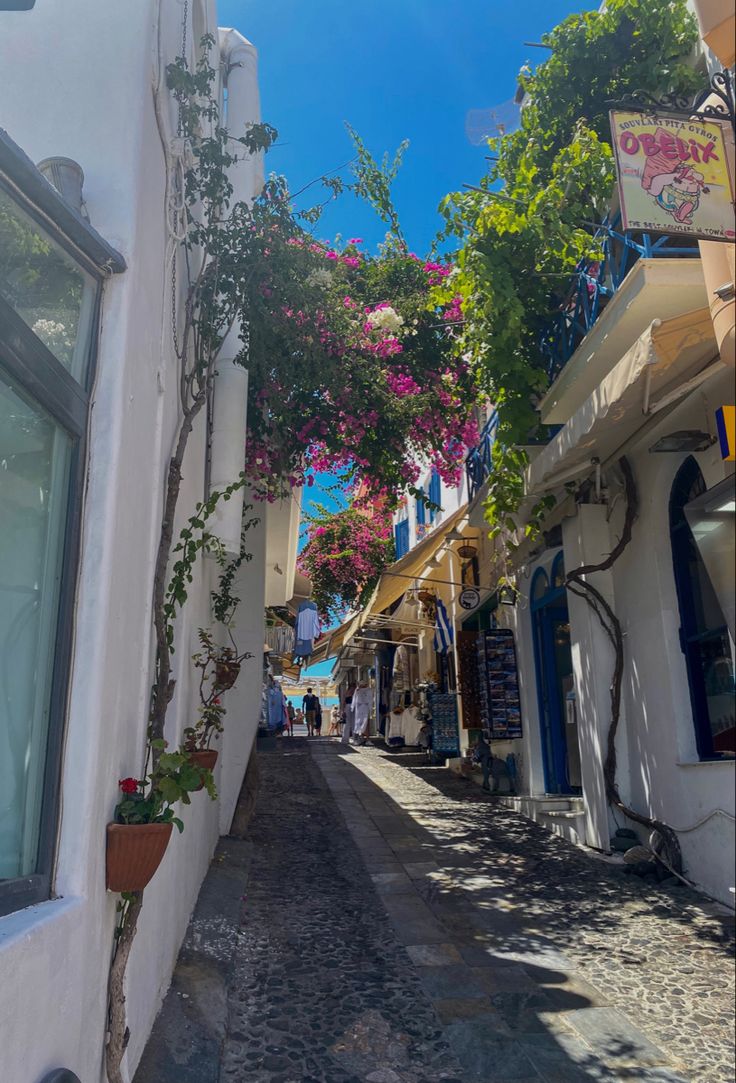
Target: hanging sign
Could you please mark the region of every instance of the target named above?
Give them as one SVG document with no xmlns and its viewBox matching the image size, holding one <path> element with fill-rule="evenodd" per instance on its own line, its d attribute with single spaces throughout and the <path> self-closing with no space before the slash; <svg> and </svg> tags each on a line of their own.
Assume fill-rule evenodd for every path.
<svg viewBox="0 0 736 1083">
<path fill-rule="evenodd" d="M 714 240 L 733 241 L 736 237 L 734 226 L 734 188 L 726 152 L 726 126 L 717 121 L 653 113 L 614 110 L 609 114 L 616 161 L 623 228 L 693 236 Z"/>
<path fill-rule="evenodd" d="M 478 589 L 466 587 L 462 591 L 458 597 L 459 605 L 466 610 L 473 610 L 480 604 L 480 594 Z"/>
</svg>

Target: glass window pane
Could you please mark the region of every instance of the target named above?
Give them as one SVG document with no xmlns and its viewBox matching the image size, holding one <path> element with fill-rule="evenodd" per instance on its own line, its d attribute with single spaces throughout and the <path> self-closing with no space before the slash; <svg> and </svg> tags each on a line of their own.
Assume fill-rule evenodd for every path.
<svg viewBox="0 0 736 1083">
<path fill-rule="evenodd" d="M 49 721 L 50 695 L 55 646 L 72 440 L 37 406 L 33 405 L 0 369 L 0 878 L 13 878 L 35 872 L 36 866 Z"/>
<path fill-rule="evenodd" d="M 532 586 L 532 600 L 537 600 L 543 597 L 547 592 L 549 588 L 549 582 L 545 573 L 542 572 L 535 575 Z"/>
<path fill-rule="evenodd" d="M 736 754 L 736 698 L 734 682 L 734 669 L 730 643 L 727 633 L 723 631 L 712 635 L 698 644 L 698 649 L 704 678 L 707 707 L 707 720 L 715 753 Z"/>
<path fill-rule="evenodd" d="M 85 372 L 95 292 L 95 281 L 80 269 L 0 187 L 0 294 L 75 378 L 83 384 Z"/>
<path fill-rule="evenodd" d="M 686 523 L 682 528 L 684 536 L 683 543 L 683 553 L 687 553 L 688 572 L 693 591 L 693 628 L 688 631 L 690 635 L 703 633 L 708 630 L 720 627 L 725 623 L 722 610 L 704 563 L 689 527 Z"/>
</svg>

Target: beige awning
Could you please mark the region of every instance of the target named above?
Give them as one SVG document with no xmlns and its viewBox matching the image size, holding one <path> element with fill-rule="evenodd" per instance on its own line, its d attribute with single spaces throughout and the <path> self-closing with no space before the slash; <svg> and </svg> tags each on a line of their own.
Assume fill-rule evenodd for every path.
<svg viewBox="0 0 736 1083">
<path fill-rule="evenodd" d="M 531 496 L 552 489 L 591 467 L 593 457 L 604 463 L 652 417 L 661 406 L 690 391 L 692 379 L 721 365 L 717 361 L 712 365 L 718 354 L 709 310 L 704 308 L 667 320 L 655 320 L 613 368 L 542 452 L 530 465 L 527 472 L 527 491 Z"/>
<path fill-rule="evenodd" d="M 358 629 L 361 614 L 354 614 L 344 623 L 331 631 L 326 632 L 318 643 L 309 659 L 310 666 L 336 656 L 344 644 Z"/>
<path fill-rule="evenodd" d="M 468 505 L 464 504 L 426 536 L 404 556 L 384 571 L 369 602 L 363 609 L 326 637 L 316 647 L 309 664 L 335 656 L 356 635 L 372 614 L 382 612 L 399 599 L 411 585 L 412 579 L 420 577 L 427 564 L 444 543 L 446 535 L 468 515 Z"/>
</svg>

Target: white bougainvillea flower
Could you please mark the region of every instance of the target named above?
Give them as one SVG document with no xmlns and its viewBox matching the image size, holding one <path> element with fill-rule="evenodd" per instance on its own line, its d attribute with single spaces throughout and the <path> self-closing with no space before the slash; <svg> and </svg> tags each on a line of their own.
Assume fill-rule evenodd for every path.
<svg viewBox="0 0 736 1083">
<path fill-rule="evenodd" d="M 366 322 L 370 324 L 373 329 L 379 329 L 396 334 L 404 323 L 404 319 L 390 305 L 376 309 L 367 315 Z"/>
</svg>

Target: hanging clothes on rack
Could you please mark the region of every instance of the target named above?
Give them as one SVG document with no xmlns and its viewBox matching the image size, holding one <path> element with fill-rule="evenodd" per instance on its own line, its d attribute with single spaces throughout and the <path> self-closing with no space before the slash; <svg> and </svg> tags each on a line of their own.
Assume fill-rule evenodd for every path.
<svg viewBox="0 0 736 1083">
<path fill-rule="evenodd" d="M 392 671 L 392 707 L 404 706 L 405 693 L 409 691 L 411 686 L 409 657 L 407 647 L 400 643 L 397 647 L 394 655 Z"/>
<path fill-rule="evenodd" d="M 314 642 L 320 633 L 320 621 L 316 604 L 308 599 L 301 603 L 297 612 L 295 633 L 294 660 L 301 659 L 307 659 L 314 651 Z"/>
<path fill-rule="evenodd" d="M 360 686 L 356 691 L 353 698 L 354 724 L 354 735 L 357 737 L 364 737 L 367 731 L 373 704 L 373 690 L 367 686 Z"/>
</svg>

